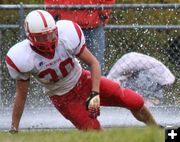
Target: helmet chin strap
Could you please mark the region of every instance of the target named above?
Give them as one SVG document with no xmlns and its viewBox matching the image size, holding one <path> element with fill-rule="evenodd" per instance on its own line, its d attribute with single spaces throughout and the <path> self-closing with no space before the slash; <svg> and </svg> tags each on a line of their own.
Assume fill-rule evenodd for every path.
<svg viewBox="0 0 180 142">
<path fill-rule="evenodd" d="M 54 51 L 57 45 L 57 41 L 55 42 L 45 42 L 47 43 L 43 42 L 45 43 L 35 42 L 31 42 L 31 44 L 35 49 L 36 47 L 36 51 L 37 49 L 40 53 L 44 54 L 48 53 L 49 54 L 54 53 Z"/>
<path fill-rule="evenodd" d="M 54 47 L 49 49 L 46 51 L 39 50 L 39 48 L 31 44 L 30 47 L 31 45 L 32 50 L 41 55 L 51 59 L 52 58 L 53 58 L 55 51 L 55 45 L 53 45 Z"/>
<path fill-rule="evenodd" d="M 42 54 L 50 54 L 54 53 L 55 49 L 55 45 L 50 46 L 52 47 L 47 47 L 46 46 L 47 50 L 41 50 L 40 48 L 36 47 L 38 51 L 39 50 Z M 43 46 L 42 45 L 42 47 L 43 47 Z"/>
</svg>

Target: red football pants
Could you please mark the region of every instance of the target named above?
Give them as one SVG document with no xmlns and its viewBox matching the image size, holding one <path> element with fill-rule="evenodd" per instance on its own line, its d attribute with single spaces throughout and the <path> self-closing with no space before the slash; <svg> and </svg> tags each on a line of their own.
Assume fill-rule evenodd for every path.
<svg viewBox="0 0 180 142">
<path fill-rule="evenodd" d="M 96 119 L 92 119 L 89 115 L 88 110 L 87 112 L 85 102 L 91 92 L 91 76 L 89 71 L 83 70 L 82 74 L 78 82 L 74 88 L 69 92 L 61 96 L 55 95 L 50 97 L 54 105 L 65 118 L 69 120 L 74 124 L 76 128 L 84 130 L 91 129 L 101 129 L 100 122 Z M 142 96 L 133 91 L 129 89 L 122 88 L 119 84 L 104 77 L 101 77 L 100 86 L 100 102 L 101 106 L 115 106 L 124 107 L 131 110 L 137 110 L 141 108 L 144 104 L 144 100 L 143 100 Z"/>
</svg>

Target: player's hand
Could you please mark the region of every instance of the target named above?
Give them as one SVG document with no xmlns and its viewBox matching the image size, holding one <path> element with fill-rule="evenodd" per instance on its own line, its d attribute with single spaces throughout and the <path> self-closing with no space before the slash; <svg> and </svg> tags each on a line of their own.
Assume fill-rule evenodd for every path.
<svg viewBox="0 0 180 142">
<path fill-rule="evenodd" d="M 11 134 L 17 134 L 18 132 L 18 130 L 14 129 L 10 129 L 9 132 Z"/>
<path fill-rule="evenodd" d="M 93 90 L 88 98 L 87 97 L 86 103 L 86 107 L 89 112 L 90 117 L 93 118 L 98 118 L 96 117 L 100 115 L 100 100 L 99 93 L 94 91 Z"/>
</svg>

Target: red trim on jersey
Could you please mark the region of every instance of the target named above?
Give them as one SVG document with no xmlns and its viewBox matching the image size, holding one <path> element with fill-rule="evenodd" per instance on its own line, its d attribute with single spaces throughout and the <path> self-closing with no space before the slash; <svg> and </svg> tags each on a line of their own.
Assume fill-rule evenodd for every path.
<svg viewBox="0 0 180 142">
<path fill-rule="evenodd" d="M 11 57 L 6 56 L 6 59 L 5 59 L 8 65 L 9 65 L 17 71 L 20 72 L 20 71 L 14 63 L 10 58 Z"/>
<path fill-rule="evenodd" d="M 80 42 L 81 42 L 82 33 L 79 26 L 78 25 L 78 24 L 73 22 L 73 24 L 75 28 L 79 38 Z"/>
<path fill-rule="evenodd" d="M 80 52 L 75 56 L 79 57 L 86 47 L 85 43 L 80 50 Z"/>
<path fill-rule="evenodd" d="M 48 27 L 47 22 L 44 16 L 41 11 L 37 11 L 40 15 L 43 21 L 45 27 Z"/>
</svg>

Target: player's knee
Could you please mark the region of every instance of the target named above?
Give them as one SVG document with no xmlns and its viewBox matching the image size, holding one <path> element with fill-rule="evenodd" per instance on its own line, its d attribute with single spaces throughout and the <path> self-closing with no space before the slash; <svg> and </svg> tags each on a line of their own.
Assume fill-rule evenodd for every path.
<svg viewBox="0 0 180 142">
<path fill-rule="evenodd" d="M 124 104 L 128 109 L 132 110 L 136 110 L 141 109 L 144 105 L 144 100 L 142 96 L 134 91 L 129 89 L 123 89 L 124 97 L 123 101 L 124 99 Z"/>
</svg>

